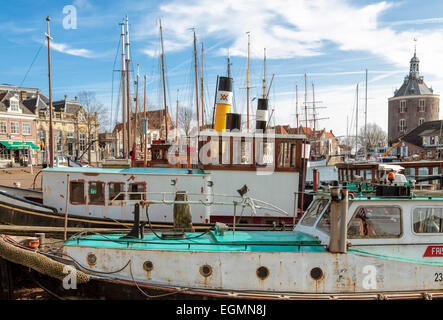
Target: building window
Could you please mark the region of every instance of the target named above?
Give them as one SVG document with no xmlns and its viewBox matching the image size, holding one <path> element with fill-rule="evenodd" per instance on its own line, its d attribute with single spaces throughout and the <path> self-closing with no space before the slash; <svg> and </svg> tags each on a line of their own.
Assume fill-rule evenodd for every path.
<svg viewBox="0 0 443 320">
<path fill-rule="evenodd" d="M 400 113 L 405 113 L 406 111 L 406 101 L 402 100 L 404 101 L 400 101 Z"/>
<path fill-rule="evenodd" d="M 71 181 L 70 184 L 70 202 L 73 204 L 85 204 L 84 187 L 84 182 L 76 181 Z"/>
<path fill-rule="evenodd" d="M 10 160 L 11 158 L 10 150 L 3 147 L 4 148 L 0 148 L 0 160 Z"/>
<path fill-rule="evenodd" d="M 124 200 L 125 197 L 124 192 L 124 183 L 109 183 L 109 200 L 112 201 L 120 200 Z"/>
<path fill-rule="evenodd" d="M 103 182 L 89 182 L 89 204 L 97 204 L 104 205 L 105 199 L 105 194 L 104 196 L 105 191 Z"/>
<path fill-rule="evenodd" d="M 419 112 L 425 112 L 425 100 L 419 100 Z"/>
<path fill-rule="evenodd" d="M 348 233 L 349 238 L 369 238 L 386 237 L 384 238 L 400 237 L 401 233 L 401 210 L 399 207 L 377 206 L 365 207 L 356 208 L 357 209 L 349 224 Z"/>
<path fill-rule="evenodd" d="M 423 124 L 425 121 L 425 119 L 424 118 L 420 118 L 418 124 L 419 125 Z"/>
<path fill-rule="evenodd" d="M 57 152 L 61 152 L 63 151 L 62 136 L 62 131 L 56 131 L 56 146 Z"/>
<path fill-rule="evenodd" d="M 84 133 L 80 133 L 79 136 L 79 143 L 80 151 L 84 151 L 86 148 L 86 134 Z"/>
<path fill-rule="evenodd" d="M 18 134 L 19 132 L 19 123 L 17 122 L 11 122 L 11 133 L 14 134 Z"/>
<path fill-rule="evenodd" d="M 19 104 L 18 100 L 14 99 L 11 99 L 10 102 L 10 111 L 17 112 L 21 111 L 20 110 L 19 108 Z"/>
<path fill-rule="evenodd" d="M 406 120 L 404 119 L 400 119 L 399 126 L 399 130 L 401 131 L 405 131 L 406 127 Z"/>
<path fill-rule="evenodd" d="M 7 133 L 7 123 L 5 121 L 1 121 L 0 124 L 0 133 Z"/>
<path fill-rule="evenodd" d="M 443 208 L 423 207 L 425 208 L 415 208 L 413 212 L 413 229 L 415 233 L 443 233 Z"/>
<path fill-rule="evenodd" d="M 22 134 L 25 135 L 30 135 L 31 133 L 30 124 L 28 123 L 22 123 Z"/>
<path fill-rule="evenodd" d="M 39 118 L 45 119 L 46 118 L 46 114 L 45 111 L 39 111 Z"/>
</svg>

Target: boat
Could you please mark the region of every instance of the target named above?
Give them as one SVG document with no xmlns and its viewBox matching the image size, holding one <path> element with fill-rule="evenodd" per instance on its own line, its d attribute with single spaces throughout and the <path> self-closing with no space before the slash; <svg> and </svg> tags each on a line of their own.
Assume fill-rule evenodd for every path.
<svg viewBox="0 0 443 320">
<path fill-rule="evenodd" d="M 60 280 L 41 272 L 32 271 L 33 276 L 45 287 L 58 295 L 68 294 L 110 299 L 142 299 L 168 296 L 233 299 L 240 298 L 255 299 L 344 300 L 381 299 L 438 299 L 443 297 L 443 196 L 430 197 L 414 196 L 408 183 L 394 184 L 390 183 L 379 183 L 372 194 L 351 196 L 346 186 L 336 184 L 330 187 L 329 193 L 318 194 L 292 231 L 244 231 L 218 223 L 213 229 L 202 232 L 185 232 L 177 230 L 160 232 L 149 226 L 150 203 L 142 201 L 134 207 L 136 212 L 133 228 L 129 234 L 82 234 L 74 236 L 64 243 L 57 261 L 70 266 L 89 278 L 72 290 L 60 290 Z M 139 216 L 144 209 L 149 223 L 140 225 Z M 0 257 L 18 264 L 6 254 L 6 250 L 0 250 Z M 2 240 L 0 248 L 15 245 Z"/>
<path fill-rule="evenodd" d="M 221 76 L 217 78 L 215 119 L 213 129 L 205 129 L 199 125 L 195 133 L 172 142 L 168 140 L 167 122 L 165 139 L 151 145 L 150 156 L 142 160 L 136 160 L 136 130 L 130 131 L 138 126 L 130 122 L 130 86 L 128 72 L 123 72 L 122 79 L 127 78 L 126 92 L 122 87 L 122 95 L 126 94 L 127 99 L 123 99 L 123 132 L 123 159 L 108 160 L 100 167 L 85 167 L 69 163 L 68 168 L 51 164 L 41 171 L 42 191 L 38 191 L 0 186 L 0 224 L 7 224 L 33 226 L 101 228 L 105 227 L 118 228 L 131 226 L 133 218 L 133 206 L 139 200 L 158 202 L 151 212 L 151 220 L 155 226 L 173 226 L 173 206 L 177 192 L 186 192 L 192 214 L 192 223 L 206 227 L 218 222 L 231 223 L 233 214 L 232 208 L 227 209 L 224 203 L 233 199 L 240 202 L 244 199 L 237 191 L 246 188 L 249 199 L 260 199 L 261 204 L 240 212 L 238 218 L 240 224 L 257 225 L 294 224 L 308 202 L 303 200 L 301 206 L 299 194 L 304 185 L 302 176 L 306 166 L 302 158 L 303 148 L 306 144 L 304 135 L 278 135 L 267 129 L 268 95 L 258 98 L 256 128 L 247 130 L 241 131 L 241 114 L 231 113 L 233 78 Z M 121 27 L 122 59 L 122 69 L 129 70 L 129 51 L 128 16 Z M 162 49 L 163 81 L 165 75 Z M 167 103 L 164 99 L 165 113 L 167 115 Z M 124 43 L 126 44 L 126 61 L 125 56 Z M 205 206 L 196 206 L 202 202 Z"/>
</svg>

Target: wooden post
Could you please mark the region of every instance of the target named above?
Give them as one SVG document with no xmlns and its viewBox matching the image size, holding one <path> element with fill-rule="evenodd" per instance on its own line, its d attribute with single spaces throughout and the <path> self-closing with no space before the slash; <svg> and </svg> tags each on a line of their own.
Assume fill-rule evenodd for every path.
<svg viewBox="0 0 443 320">
<path fill-rule="evenodd" d="M 165 140 L 167 140 L 168 134 L 168 128 L 167 117 L 168 111 L 167 113 L 166 93 L 165 74 L 165 68 L 164 51 L 163 40 L 162 29 L 161 20 L 159 20 L 160 24 L 160 29 L 161 45 L 162 53 L 161 57 L 162 65 L 162 74 L 163 92 L 164 104 L 165 118 L 164 123 L 165 121 Z"/>
</svg>

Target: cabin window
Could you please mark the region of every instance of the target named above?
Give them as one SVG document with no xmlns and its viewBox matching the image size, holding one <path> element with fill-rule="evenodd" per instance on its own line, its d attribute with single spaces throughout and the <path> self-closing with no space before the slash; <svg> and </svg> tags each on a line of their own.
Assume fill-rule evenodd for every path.
<svg viewBox="0 0 443 320">
<path fill-rule="evenodd" d="M 105 200 L 104 190 L 104 183 L 102 182 L 89 182 L 89 204 L 104 204 Z"/>
<path fill-rule="evenodd" d="M 443 233 L 443 208 L 421 207 L 423 208 L 415 208 L 413 212 L 413 229 L 415 233 Z"/>
<path fill-rule="evenodd" d="M 252 164 L 253 153 L 252 140 L 251 138 L 233 138 L 233 164 L 241 164 L 243 165 Z"/>
<path fill-rule="evenodd" d="M 348 226 L 348 234 L 349 238 L 357 238 L 398 237 L 401 235 L 401 210 L 399 207 L 375 206 L 369 207 L 358 207 Z"/>
<path fill-rule="evenodd" d="M 292 168 L 296 166 L 296 145 L 295 143 L 287 142 L 281 142 L 279 143 L 278 154 L 278 167 L 281 168 Z"/>
<path fill-rule="evenodd" d="M 129 200 L 144 200 L 145 198 L 146 185 L 143 183 L 130 183 L 129 186 Z"/>
<path fill-rule="evenodd" d="M 70 184 L 70 202 L 73 204 L 85 204 L 84 184 L 84 182 L 75 181 L 71 181 Z"/>
<path fill-rule="evenodd" d="M 274 143 L 272 142 L 266 142 L 257 138 L 255 140 L 256 145 L 255 148 L 256 153 L 255 158 L 256 156 L 256 162 L 258 165 L 262 165 L 273 164 L 274 160 Z"/>
<path fill-rule="evenodd" d="M 330 207 L 329 205 L 325 212 L 322 216 L 317 225 L 317 229 L 321 230 L 324 232 L 329 234 L 330 232 Z M 339 220 L 340 222 L 340 219 Z"/>
<path fill-rule="evenodd" d="M 124 200 L 124 183 L 109 183 L 109 200 L 112 201 L 120 200 Z"/>
<path fill-rule="evenodd" d="M 311 205 L 308 209 L 306 213 L 301 222 L 302 225 L 311 226 L 313 226 L 319 216 L 328 203 L 328 199 L 316 199 Z"/>
</svg>

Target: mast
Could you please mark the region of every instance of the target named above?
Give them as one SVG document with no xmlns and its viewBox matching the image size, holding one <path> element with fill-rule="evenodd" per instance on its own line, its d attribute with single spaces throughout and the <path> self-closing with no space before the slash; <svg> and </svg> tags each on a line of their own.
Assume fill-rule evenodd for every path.
<svg viewBox="0 0 443 320">
<path fill-rule="evenodd" d="M 175 139 L 177 145 L 178 142 L 178 116 L 179 100 L 179 89 L 177 89 L 177 93 L 176 110 L 176 134 Z"/>
<path fill-rule="evenodd" d="M 367 112 L 367 98 L 368 80 L 368 71 L 366 68 L 365 77 L 365 123 L 364 136 L 365 134 L 364 141 L 364 146 L 365 156 L 366 158 L 367 150 Z"/>
<path fill-rule="evenodd" d="M 130 47 L 129 38 L 129 30 L 128 15 L 126 15 L 126 81 L 127 97 L 126 95 L 127 101 L 127 138 L 128 138 L 127 147 L 128 155 L 131 149 L 131 112 L 130 91 L 130 56 L 129 45 Z"/>
<path fill-rule="evenodd" d="M 193 29 L 194 43 L 194 62 L 195 76 L 195 80 L 196 100 L 196 108 L 197 112 L 196 117 L 197 115 L 197 132 L 201 131 L 200 130 L 199 110 L 199 104 L 198 85 L 198 74 L 197 57 L 196 40 L 196 36 L 195 29 Z"/>
<path fill-rule="evenodd" d="M 166 94 L 165 75 L 165 69 L 164 52 L 163 37 L 162 33 L 162 29 L 161 20 L 159 20 L 160 24 L 161 47 L 162 51 L 161 59 L 162 63 L 162 72 L 163 92 L 164 101 L 165 119 L 165 133 L 166 135 L 165 140 L 167 140 L 168 134 L 167 117 L 168 111 L 167 113 Z"/>
<path fill-rule="evenodd" d="M 267 98 L 266 97 L 266 48 L 264 48 L 264 69 L 263 84 L 263 88 L 262 86 L 263 92 L 263 99 Z"/>
<path fill-rule="evenodd" d="M 202 118 L 202 129 L 204 129 L 205 122 L 204 119 L 204 77 L 203 72 L 204 74 L 203 57 L 203 43 L 202 41 L 201 54 L 201 100 Z"/>
<path fill-rule="evenodd" d="M 227 64 L 227 75 L 229 79 L 231 76 L 231 72 L 230 65 L 231 67 L 230 56 L 229 51 L 228 49 Z"/>
<path fill-rule="evenodd" d="M 248 36 L 248 54 L 247 79 L 247 85 L 246 89 L 247 95 L 247 131 L 249 131 L 249 91 L 250 87 L 249 84 L 250 66 L 250 32 L 247 32 Z"/>
<path fill-rule="evenodd" d="M 355 158 L 357 158 L 358 146 L 358 98 L 358 84 L 357 82 L 356 93 L 356 123 L 355 140 L 355 145 L 356 149 L 355 154 Z"/>
<path fill-rule="evenodd" d="M 50 38 L 51 40 L 49 23 L 50 21 L 50 16 L 46 17 L 47 25 L 47 32 L 46 36 L 47 36 L 48 58 L 48 72 L 49 88 L 48 86 L 49 94 L 49 147 L 50 167 L 54 167 L 54 145 L 53 126 L 52 117 L 53 119 L 52 112 L 53 114 L 52 96 L 51 73 L 51 69 L 50 46 Z"/>
<path fill-rule="evenodd" d="M 133 143 L 136 147 L 137 141 L 137 124 L 138 106 L 138 95 L 139 77 L 139 64 L 137 64 L 137 68 L 136 85 L 136 90 L 135 105 L 135 109 L 134 126 L 133 130 L 134 134 L 134 138 Z"/>
<path fill-rule="evenodd" d="M 122 133 L 123 153 L 123 158 L 127 158 L 127 154 L 126 135 L 126 99 L 125 78 L 125 36 L 124 23 L 120 23 L 121 27 L 121 40 L 122 62 L 122 68 L 121 72 L 122 86 Z"/>
<path fill-rule="evenodd" d="M 316 141 L 316 118 L 315 101 L 314 84 L 312 81 L 312 87 L 313 103 L 312 101 L 313 107 L 313 127 L 314 137 L 314 141 Z"/>
<path fill-rule="evenodd" d="M 148 166 L 147 165 L 147 132 L 148 124 L 146 114 L 146 101 L 147 97 L 146 92 L 147 91 L 146 86 L 147 86 L 146 75 L 144 75 L 144 110 L 143 112 L 144 122 L 146 126 L 146 129 L 145 127 L 143 128 L 144 138 L 144 144 L 143 142 L 144 150 L 144 167 Z"/>
<path fill-rule="evenodd" d="M 299 131 L 299 120 L 298 103 L 298 86 L 296 83 L 296 118 L 297 134 L 301 133 Z"/>
</svg>

